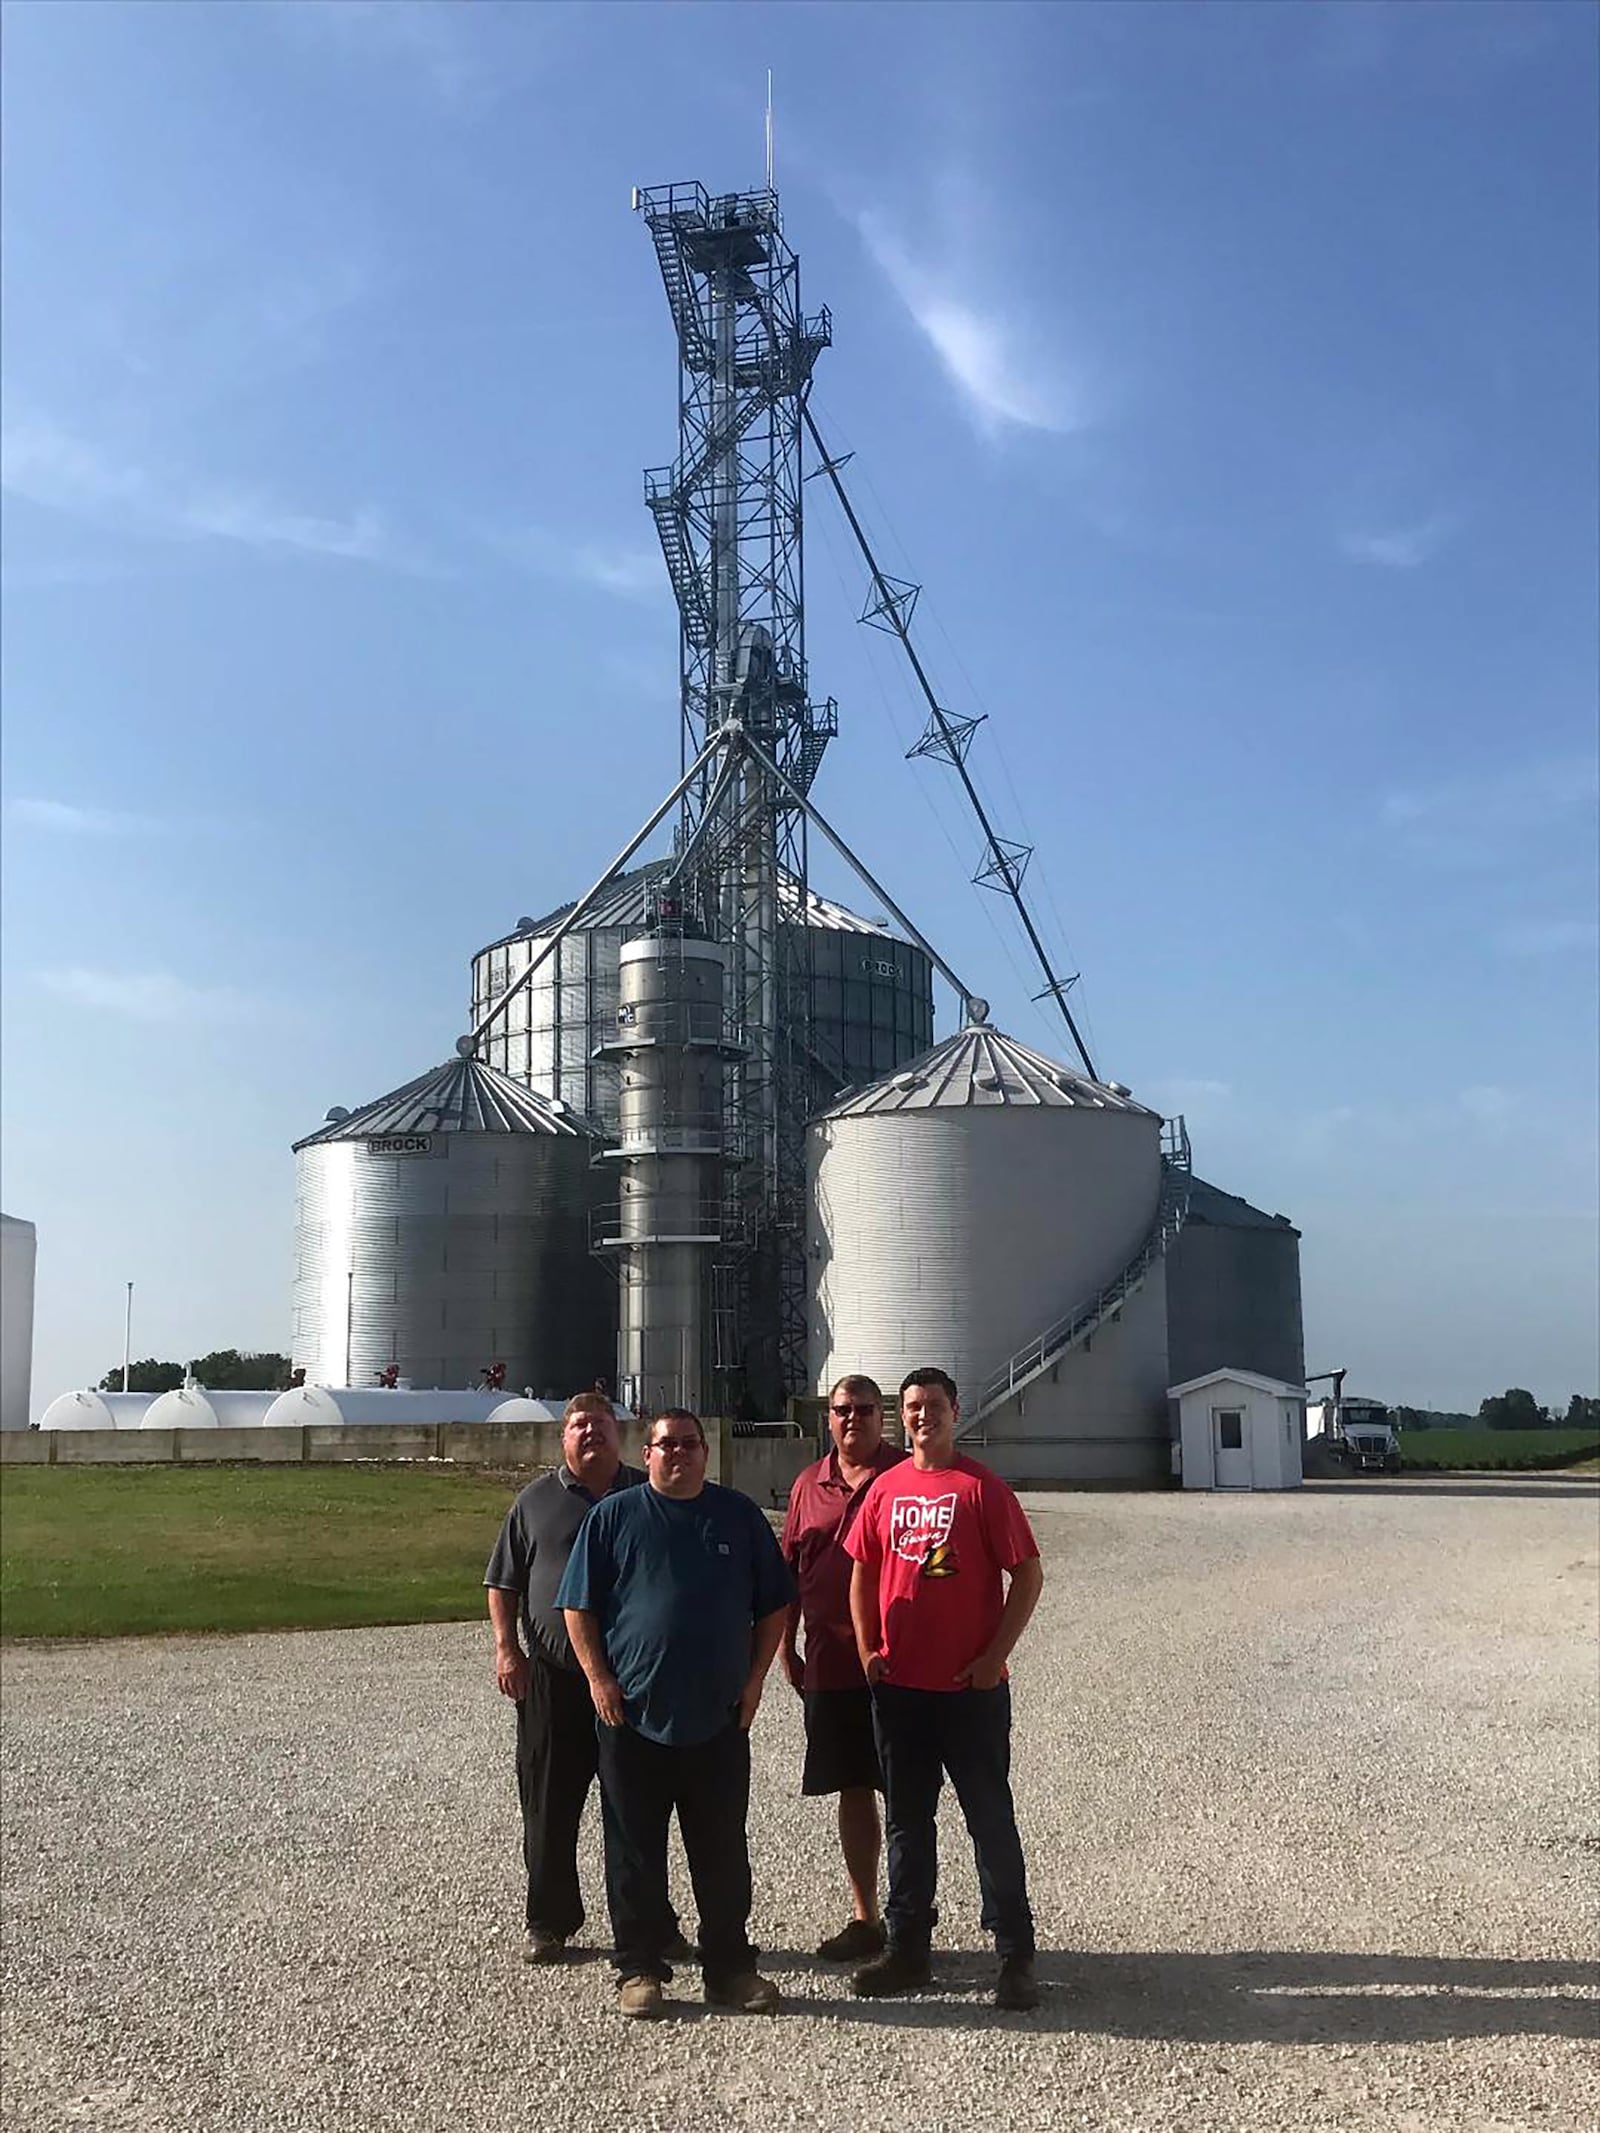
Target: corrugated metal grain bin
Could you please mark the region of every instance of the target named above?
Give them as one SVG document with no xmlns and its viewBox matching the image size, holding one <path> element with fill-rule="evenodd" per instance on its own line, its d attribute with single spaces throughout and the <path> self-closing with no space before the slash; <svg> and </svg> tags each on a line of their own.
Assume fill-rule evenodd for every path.
<svg viewBox="0 0 1600 2133">
<path fill-rule="evenodd" d="M 505 1364 L 505 1390 L 565 1391 L 615 1367 L 615 1290 L 609 1274 L 589 1254 L 588 1215 L 606 1188 L 591 1163 L 599 1132 L 587 1118 L 464 1055 L 353 1113 L 334 1112 L 321 1130 L 296 1144 L 298 1170 L 293 1359 L 311 1385 L 371 1387 L 390 1368 L 413 1385 L 475 1387 L 486 1365 Z"/>
<path fill-rule="evenodd" d="M 650 886 L 672 863 L 662 859 L 619 876 L 484 1036 L 483 1057 L 512 1078 L 571 1103 L 610 1131 L 618 1122 L 618 1071 L 615 1063 L 594 1056 L 597 1045 L 615 1035 L 621 949 L 648 922 Z M 924 950 L 891 937 L 886 925 L 809 891 L 802 911 L 799 884 L 786 875 L 779 883 L 780 921 L 787 931 L 803 924 L 812 1013 L 811 1047 L 819 1072 L 819 1092 L 890 1070 L 926 1047 L 932 1036 L 932 971 Z M 473 1026 L 530 961 L 571 906 L 565 905 L 540 917 L 522 920 L 515 931 L 481 950 L 472 962 Z"/>
<path fill-rule="evenodd" d="M 891 1387 L 913 1366 L 938 1363 L 962 1386 L 965 1420 L 975 1420 L 983 1391 L 1020 1348 L 1115 1278 L 1142 1251 L 1158 1215 L 1162 1186 L 1161 1118 L 1115 1086 L 1091 1081 L 982 1025 L 953 1036 L 898 1073 L 842 1097 L 809 1129 L 810 1362 L 818 1389 L 857 1368 Z M 990 1420 L 974 1450 L 1002 1471 L 1030 1478 L 1149 1479 L 1166 1466 L 1164 1297 L 1158 1265 L 1116 1320 Z M 1069 1436 L 1078 1441 L 1072 1464 L 1048 1447 Z"/>
<path fill-rule="evenodd" d="M 30 1416 L 35 1305 L 36 1233 L 32 1222 L 0 1213 L 0 1430 L 27 1430 Z"/>
</svg>

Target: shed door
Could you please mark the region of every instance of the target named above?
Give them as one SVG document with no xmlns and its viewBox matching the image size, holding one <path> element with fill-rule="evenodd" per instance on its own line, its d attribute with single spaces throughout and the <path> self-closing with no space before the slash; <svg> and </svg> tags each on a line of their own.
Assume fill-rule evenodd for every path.
<svg viewBox="0 0 1600 2133">
<path fill-rule="evenodd" d="M 1251 1455 L 1247 1435 L 1247 1416 L 1242 1408 L 1231 1407 L 1212 1409 L 1215 1486 L 1220 1489 L 1236 1488 L 1248 1490 L 1252 1485 Z"/>
</svg>

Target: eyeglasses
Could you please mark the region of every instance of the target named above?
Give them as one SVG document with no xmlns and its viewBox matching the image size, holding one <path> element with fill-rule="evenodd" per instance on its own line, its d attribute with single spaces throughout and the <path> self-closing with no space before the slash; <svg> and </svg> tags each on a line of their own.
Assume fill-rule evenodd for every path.
<svg viewBox="0 0 1600 2133">
<path fill-rule="evenodd" d="M 657 1440 L 646 1446 L 647 1450 L 663 1452 L 675 1451 L 680 1452 L 691 1452 L 701 1450 L 705 1448 L 701 1440 L 697 1438 L 693 1439 L 684 1437 Z"/>
<path fill-rule="evenodd" d="M 831 1406 L 831 1414 L 838 1419 L 869 1418 L 879 1411 L 876 1403 L 859 1403 L 855 1404 L 835 1404 Z"/>
</svg>

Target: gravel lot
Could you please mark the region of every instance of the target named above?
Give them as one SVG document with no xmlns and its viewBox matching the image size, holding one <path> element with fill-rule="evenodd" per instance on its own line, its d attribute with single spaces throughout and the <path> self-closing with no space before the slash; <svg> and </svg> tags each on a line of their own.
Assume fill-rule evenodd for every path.
<svg viewBox="0 0 1600 2133">
<path fill-rule="evenodd" d="M 494 1694 L 487 1630 L 476 1626 L 6 1649 L 4 1683 L 4 2122 L 9 2129 L 388 2129 L 627 2128 L 1122 2129 L 1353 2128 L 1553 2133 L 1600 2122 L 1600 1823 L 1596 1795 L 1600 1490 L 1586 1480 L 1326 1483 L 1289 1497 L 1043 1496 L 1029 1498 L 1048 1568 L 1045 1598 L 1015 1666 L 1017 1793 L 1042 1938 L 1046 2002 L 1032 2017 L 995 2016 L 965 1837 L 947 1810 L 937 1991 L 912 2001 L 865 2004 L 804 1952 L 845 1917 L 828 1805 L 798 1799 L 799 1705 L 775 1680 L 756 1729 L 756 1931 L 789 2000 L 776 2021 L 706 2013 L 680 1970 L 681 2014 L 655 2027 L 620 2022 L 601 1961 L 530 1972 L 517 1961 L 521 1894 L 509 1714 Z M 593 1940 L 605 1935 L 596 1857 L 588 1875 Z"/>
</svg>

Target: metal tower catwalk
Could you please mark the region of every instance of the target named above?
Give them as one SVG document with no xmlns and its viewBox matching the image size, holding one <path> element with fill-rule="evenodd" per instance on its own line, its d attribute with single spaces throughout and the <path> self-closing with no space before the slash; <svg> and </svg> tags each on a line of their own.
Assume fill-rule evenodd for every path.
<svg viewBox="0 0 1600 2133">
<path fill-rule="evenodd" d="M 783 239 L 777 194 L 769 190 L 713 196 L 697 183 L 638 190 L 634 195 L 657 254 L 680 351 L 678 460 L 647 474 L 644 485 L 680 614 L 681 766 L 687 770 L 712 749 L 683 792 L 677 838 L 683 903 L 727 951 L 727 1009 L 746 1052 L 727 1072 L 720 1251 L 713 1266 L 713 1374 L 724 1413 L 742 1398 L 766 1415 L 805 1380 L 804 1128 L 814 1102 L 804 930 L 778 924 L 779 871 L 806 882 L 806 825 L 802 807 L 837 722 L 835 704 L 810 702 L 805 661 L 801 451 L 803 394 L 832 330 L 827 310 L 808 318 L 801 309 L 798 259 Z"/>
</svg>

